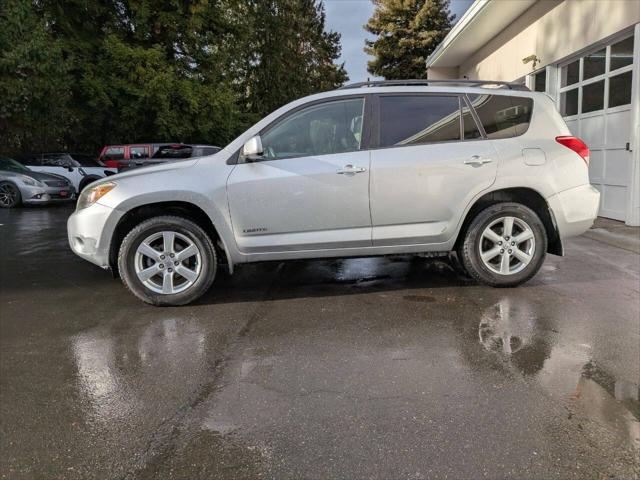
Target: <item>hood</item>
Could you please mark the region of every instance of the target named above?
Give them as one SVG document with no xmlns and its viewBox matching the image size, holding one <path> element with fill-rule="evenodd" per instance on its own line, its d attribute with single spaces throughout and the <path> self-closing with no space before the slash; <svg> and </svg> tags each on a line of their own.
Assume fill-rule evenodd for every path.
<svg viewBox="0 0 640 480">
<path fill-rule="evenodd" d="M 0 170 L 0 177 L 9 178 L 13 178 L 28 177 L 42 182 L 46 181 L 57 180 L 63 180 L 69 183 L 69 182 L 65 177 L 58 175 L 31 171 L 19 172 L 3 170 Z"/>
<path fill-rule="evenodd" d="M 165 162 L 151 166 L 144 166 L 121 173 L 105 177 L 99 181 L 92 183 L 93 186 L 104 183 L 114 181 L 116 182 L 121 179 L 134 177 L 144 177 L 148 175 L 152 175 L 157 172 L 162 172 L 174 170 L 179 170 L 191 167 L 197 164 L 200 159 L 206 157 L 198 157 L 191 159 L 182 159 L 174 161 Z M 140 181 L 145 180 L 141 178 Z"/>
<path fill-rule="evenodd" d="M 63 180 L 68 183 L 70 183 L 67 178 L 61 175 L 51 173 L 47 173 L 31 171 L 23 174 L 24 175 L 31 177 L 40 181 Z"/>
</svg>

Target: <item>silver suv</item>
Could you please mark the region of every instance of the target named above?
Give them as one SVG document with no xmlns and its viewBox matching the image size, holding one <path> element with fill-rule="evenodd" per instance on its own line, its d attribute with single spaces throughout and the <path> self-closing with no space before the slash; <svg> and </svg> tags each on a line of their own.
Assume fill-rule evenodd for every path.
<svg viewBox="0 0 640 480">
<path fill-rule="evenodd" d="M 588 175 L 589 150 L 583 142 L 572 135 L 549 97 L 515 85 L 479 82 L 402 81 L 358 84 L 296 100 L 267 116 L 214 155 L 131 171 L 97 182 L 82 192 L 75 213 L 68 219 L 68 237 L 73 252 L 99 266 L 116 270 L 132 294 L 153 305 L 182 305 L 193 301 L 209 289 L 222 263 L 232 272 L 237 264 L 275 260 L 403 254 L 445 255 L 455 251 L 467 273 L 480 283 L 498 287 L 516 286 L 536 275 L 547 253 L 563 255 L 563 239 L 587 231 L 597 214 L 600 193 L 590 185 Z"/>
</svg>

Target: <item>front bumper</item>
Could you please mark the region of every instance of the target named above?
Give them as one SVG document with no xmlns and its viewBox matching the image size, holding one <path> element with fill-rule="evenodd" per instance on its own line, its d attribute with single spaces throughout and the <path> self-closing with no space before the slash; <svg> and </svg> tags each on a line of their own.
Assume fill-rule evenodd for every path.
<svg viewBox="0 0 640 480">
<path fill-rule="evenodd" d="M 596 188 L 589 184 L 563 191 L 548 198 L 547 200 L 556 220 L 559 234 L 561 238 L 566 238 L 579 235 L 590 229 L 598 215 L 600 198 L 600 193 Z"/>
<path fill-rule="evenodd" d="M 68 239 L 72 251 L 84 259 L 103 268 L 109 268 L 109 252 L 111 239 L 122 214 L 117 210 L 96 203 L 91 206 L 75 212 L 69 218 L 67 224 Z"/>
<path fill-rule="evenodd" d="M 76 193 L 74 187 L 71 185 L 69 185 L 65 187 L 50 187 L 48 186 L 44 189 L 52 201 L 58 202 L 63 202 L 75 199 Z M 61 192 L 66 192 L 66 195 L 62 195 Z"/>
<path fill-rule="evenodd" d="M 23 203 L 29 205 L 45 204 L 69 201 L 75 199 L 75 190 L 72 185 L 66 188 L 52 187 L 46 186 L 46 187 L 23 185 L 19 186 Z M 60 195 L 61 190 L 69 192 L 66 196 Z"/>
</svg>

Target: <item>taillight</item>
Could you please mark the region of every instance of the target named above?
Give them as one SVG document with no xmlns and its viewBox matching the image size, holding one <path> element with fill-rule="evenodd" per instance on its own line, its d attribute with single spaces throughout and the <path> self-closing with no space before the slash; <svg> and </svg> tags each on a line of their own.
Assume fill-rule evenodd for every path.
<svg viewBox="0 0 640 480">
<path fill-rule="evenodd" d="M 580 139 L 576 137 L 572 136 L 558 136 L 555 140 L 559 143 L 575 152 L 583 159 L 587 166 L 589 165 L 589 154 L 590 154 L 588 146 Z"/>
<path fill-rule="evenodd" d="M 104 165 L 109 168 L 113 168 L 117 169 L 120 168 L 120 162 L 119 162 L 116 160 L 106 160 L 105 162 L 104 160 Z"/>
</svg>

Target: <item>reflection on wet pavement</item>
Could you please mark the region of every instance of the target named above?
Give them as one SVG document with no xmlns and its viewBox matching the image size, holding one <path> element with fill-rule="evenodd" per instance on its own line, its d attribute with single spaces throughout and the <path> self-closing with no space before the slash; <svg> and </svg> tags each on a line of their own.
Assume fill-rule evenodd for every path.
<svg viewBox="0 0 640 480">
<path fill-rule="evenodd" d="M 26 209 L 0 215 L 2 239 L 0 330 L 0 477 L 5 478 L 432 478 L 632 478 L 640 473 L 639 389 L 640 367 L 640 256 L 584 238 L 571 240 L 566 258 L 549 257 L 537 278 L 519 289 L 489 289 L 462 279 L 446 260 L 409 257 L 315 261 L 244 266 L 232 277 L 224 275 L 196 306 L 160 309 L 141 304 L 104 272 L 74 257 L 67 249 L 63 231 L 68 209 Z"/>
<path fill-rule="evenodd" d="M 586 348 L 576 350 L 572 356 L 567 356 L 563 348 L 557 347 L 561 351 L 557 357 L 554 355 L 553 336 L 559 332 L 538 319 L 533 308 L 528 302 L 506 297 L 484 311 L 479 327 L 479 340 L 485 349 L 503 355 L 504 360 L 526 375 L 539 375 L 541 384 L 548 386 L 557 386 L 554 376 L 558 369 L 544 369 L 544 363 L 552 357 L 554 363 L 562 363 L 563 370 L 575 372 L 581 369 L 570 397 L 573 402 L 590 419 L 605 425 L 615 432 L 621 444 L 626 444 L 633 448 L 640 448 L 640 385 L 630 381 L 620 381 L 599 367 Z M 566 388 L 553 392 L 565 396 L 572 387 L 570 383 Z"/>
</svg>

